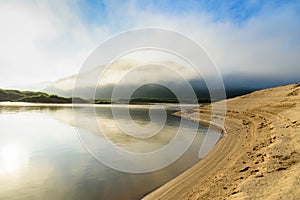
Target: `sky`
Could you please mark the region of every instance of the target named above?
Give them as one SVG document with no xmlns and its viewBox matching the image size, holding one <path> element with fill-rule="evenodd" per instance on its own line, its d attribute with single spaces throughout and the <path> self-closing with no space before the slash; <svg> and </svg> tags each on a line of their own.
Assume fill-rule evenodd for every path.
<svg viewBox="0 0 300 200">
<path fill-rule="evenodd" d="M 49 81 L 53 81 L 77 73 L 88 55 L 102 42 L 122 32 L 137 28 L 150 27 L 157 27 L 171 29 L 179 32 L 191 38 L 203 47 L 214 62 L 223 76 L 235 75 L 236 76 L 271 77 L 275 79 L 295 79 L 300 68 L 300 1 L 283 1 L 278 0 L 270 1 L 248 0 L 229 1 L 213 0 L 202 1 L 188 0 L 184 1 L 168 0 L 130 1 L 116 0 L 107 1 L 87 0 L 51 0 L 14 0 L 8 1 L 0 0 L 0 88 L 9 88 L 15 86 L 27 85 Z"/>
</svg>

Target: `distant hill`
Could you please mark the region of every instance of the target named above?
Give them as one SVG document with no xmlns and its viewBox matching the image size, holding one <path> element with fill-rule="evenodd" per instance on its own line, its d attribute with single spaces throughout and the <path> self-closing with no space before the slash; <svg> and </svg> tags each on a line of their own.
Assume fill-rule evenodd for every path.
<svg viewBox="0 0 300 200">
<path fill-rule="evenodd" d="M 87 103 L 89 102 L 85 100 L 80 98 L 73 98 L 75 99 L 70 98 L 60 97 L 56 95 L 50 95 L 46 93 L 40 92 L 25 91 L 11 90 L 6 90 L 0 89 L 0 102 L 21 102 L 40 103 L 64 103 L 64 104 L 68 103 L 72 103 L 73 101 L 77 103 Z"/>
<path fill-rule="evenodd" d="M 176 95 L 169 89 L 161 85 L 157 84 L 145 84 L 142 86 L 137 88 L 137 90 L 132 94 L 131 98 L 138 99 L 144 98 L 145 99 L 176 99 Z M 76 96 L 79 96 L 83 98 L 89 98 L 89 94 L 95 93 L 95 99 L 111 99 L 112 95 L 115 85 L 113 84 L 107 84 L 109 85 L 100 86 L 96 88 L 96 90 L 92 87 L 87 86 L 79 88 L 77 88 Z M 192 80 L 190 82 L 192 86 L 196 96 L 199 99 L 211 99 L 210 92 L 206 86 L 205 82 L 201 80 L 196 81 Z M 229 88 L 225 88 L 226 98 L 231 98 L 249 93 L 257 89 L 248 88 L 244 87 L 236 88 L 233 87 L 231 88 L 227 87 Z M 71 97 L 72 95 L 73 89 L 60 90 L 58 86 L 57 88 L 45 88 L 46 92 L 58 94 L 65 97 Z M 185 96 L 185 99 L 190 99 L 192 98 L 184 89 L 180 83 L 174 83 L 173 86 L 181 95 L 181 96 Z M 128 85 L 119 86 L 124 93 L 130 90 L 132 86 Z M 116 97 L 120 99 L 125 98 L 126 94 Z M 220 99 L 215 99 L 212 101 L 219 100 Z"/>
<path fill-rule="evenodd" d="M 60 79 L 47 86 L 43 91 L 60 95 L 66 97 L 72 97 L 76 81 L 79 80 L 80 84 L 76 85 L 76 96 L 87 99 L 93 98 L 106 100 L 111 98 L 117 81 L 135 66 L 143 66 L 144 63 L 133 60 L 120 60 L 110 66 L 110 71 L 101 79 L 104 83 L 95 85 L 94 80 L 98 80 L 103 66 L 99 66 L 79 74 L 75 74 L 71 76 Z M 132 75 L 131 79 L 127 79 L 126 84 L 118 84 L 118 86 L 123 93 L 123 94 L 118 93 L 117 99 L 122 99 L 127 98 L 128 91 L 132 88 L 138 88 L 132 95 L 131 98 L 138 99 L 147 99 L 147 101 L 153 99 L 176 99 L 176 96 L 167 88 L 162 85 L 171 85 L 183 99 L 190 99 L 192 98 L 187 91 L 185 86 L 186 82 L 177 78 L 174 74 L 164 72 L 162 68 L 157 68 L 149 66 L 144 68 Z M 159 63 L 167 66 L 180 72 L 193 89 L 198 99 L 211 99 L 210 92 L 207 87 L 205 80 L 198 77 L 197 72 L 192 69 L 185 67 L 173 62 L 167 61 L 160 61 Z M 256 80 L 248 81 L 252 79 L 250 78 L 245 79 L 240 76 L 226 78 L 224 81 L 227 98 L 243 95 L 261 88 L 251 82 L 257 82 Z M 153 80 L 159 82 L 161 84 L 154 84 L 148 80 Z M 211 88 L 211 90 L 216 91 L 222 90 L 219 88 Z M 212 99 L 212 101 L 219 100 L 220 99 Z M 91 93 L 96 96 L 91 97 Z M 234 82 L 235 78 L 239 81 Z M 246 80 L 246 84 L 241 84 L 245 82 Z"/>
<path fill-rule="evenodd" d="M 111 100 L 112 99 L 107 99 L 85 100 L 81 98 L 68 98 L 62 97 L 55 95 L 50 95 L 46 93 L 42 92 L 25 91 L 11 90 L 6 90 L 0 89 L 0 102 L 17 102 L 40 103 L 53 103 L 57 104 L 80 103 L 86 103 L 103 104 L 118 103 L 116 104 L 123 103 L 137 104 L 158 103 L 180 103 L 175 96 L 170 96 L 170 98 L 148 98 L 150 97 L 142 98 L 121 99 L 117 99 Z M 209 103 L 211 99 L 198 99 L 198 103 Z M 186 99 L 181 102 L 190 103 L 197 103 L 197 100 Z"/>
</svg>

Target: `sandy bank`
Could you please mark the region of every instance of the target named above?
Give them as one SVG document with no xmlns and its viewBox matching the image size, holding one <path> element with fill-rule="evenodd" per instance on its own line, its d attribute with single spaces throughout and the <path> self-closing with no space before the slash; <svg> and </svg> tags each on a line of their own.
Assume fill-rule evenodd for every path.
<svg viewBox="0 0 300 200">
<path fill-rule="evenodd" d="M 223 138 L 208 155 L 193 167 L 145 197 L 144 200 L 193 199 L 300 199 L 300 84 L 293 84 L 254 92 L 250 94 L 227 100 L 227 112 L 225 120 L 225 130 Z M 206 121 L 214 117 L 219 117 L 210 115 L 210 105 L 205 105 L 199 108 L 182 112 L 177 114 L 189 119 L 199 118 L 199 113 L 202 120 Z"/>
</svg>

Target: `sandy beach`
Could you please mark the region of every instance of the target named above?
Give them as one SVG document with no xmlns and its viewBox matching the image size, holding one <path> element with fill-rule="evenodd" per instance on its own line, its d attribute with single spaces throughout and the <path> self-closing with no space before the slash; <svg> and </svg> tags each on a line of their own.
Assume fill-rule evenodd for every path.
<svg viewBox="0 0 300 200">
<path fill-rule="evenodd" d="M 300 199 L 300 83 L 257 91 L 243 96 L 230 99 L 226 101 L 227 109 L 223 137 L 209 154 L 203 159 L 191 168 L 169 182 L 143 198 L 146 200 L 203 199 Z M 208 120 L 215 116 L 211 116 L 211 105 L 207 104 L 195 109 L 180 112 L 175 114 L 182 117 L 198 121 L 200 124 L 204 120 Z"/>
</svg>

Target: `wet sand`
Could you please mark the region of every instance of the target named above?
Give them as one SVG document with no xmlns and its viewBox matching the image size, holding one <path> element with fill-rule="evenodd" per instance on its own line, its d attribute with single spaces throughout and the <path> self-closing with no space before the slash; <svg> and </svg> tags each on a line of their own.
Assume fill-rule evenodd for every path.
<svg viewBox="0 0 300 200">
<path fill-rule="evenodd" d="M 223 137 L 208 155 L 198 163 L 191 168 L 145 197 L 144 200 L 193 199 L 300 199 L 300 84 L 291 84 L 293 85 L 282 86 L 254 92 L 246 95 L 230 99 L 226 101 L 227 107 Z M 195 109 L 184 111 L 175 114 L 188 119 L 195 120 L 201 123 L 218 116 L 211 115 L 211 105 L 207 104 Z"/>
</svg>

